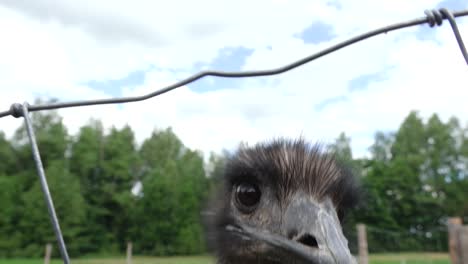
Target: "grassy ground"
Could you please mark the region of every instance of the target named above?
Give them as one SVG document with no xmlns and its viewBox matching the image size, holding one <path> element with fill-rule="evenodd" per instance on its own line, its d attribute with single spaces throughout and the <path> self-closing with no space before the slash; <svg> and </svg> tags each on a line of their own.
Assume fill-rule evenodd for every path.
<svg viewBox="0 0 468 264">
<path fill-rule="evenodd" d="M 376 254 L 372 255 L 370 259 L 370 263 L 375 264 L 424 264 L 451 264 L 448 253 L 444 254 L 437 253 L 406 253 L 404 254 Z"/>
<path fill-rule="evenodd" d="M 132 264 L 209 264 L 213 263 L 212 259 L 208 257 L 173 257 L 169 258 L 147 257 L 134 257 L 132 260 Z M 126 264 L 125 256 L 121 258 L 85 259 L 70 260 L 74 264 Z M 25 259 L 3 260 L 0 259 L 0 264 L 43 264 L 43 259 L 32 260 L 34 259 Z M 57 264 L 64 263 L 60 260 L 55 260 L 50 263 L 53 264 Z"/>
<path fill-rule="evenodd" d="M 370 264 L 446 264 L 450 264 L 448 254 L 436 254 L 428 253 L 424 254 L 418 253 L 407 253 L 403 254 L 379 254 L 371 255 L 370 260 Z M 146 257 L 134 257 L 132 263 L 135 264 L 210 264 L 214 263 L 212 257 L 196 256 L 194 257 L 174 257 L 168 258 Z M 120 258 L 84 259 L 72 260 L 72 264 L 125 264 L 126 262 L 124 257 Z M 4 260 L 0 259 L 0 264 L 42 264 L 44 260 L 38 259 L 20 259 Z M 58 264 L 63 263 L 59 260 L 55 260 L 50 264 Z"/>
</svg>

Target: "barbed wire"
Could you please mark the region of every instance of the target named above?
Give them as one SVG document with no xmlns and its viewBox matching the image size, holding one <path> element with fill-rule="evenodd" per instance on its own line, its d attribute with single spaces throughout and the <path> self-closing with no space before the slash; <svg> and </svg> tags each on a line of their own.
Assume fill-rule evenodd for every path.
<svg viewBox="0 0 468 264">
<path fill-rule="evenodd" d="M 9 110 L 0 112 L 0 118 L 8 116 L 19 117 L 23 117 L 27 130 L 37 171 L 48 209 L 50 218 L 57 240 L 62 258 L 65 264 L 69 264 L 70 261 L 65 243 L 56 214 L 52 199 L 50 194 L 34 132 L 28 112 L 83 106 L 133 102 L 142 101 L 160 95 L 207 76 L 223 77 L 230 78 L 253 77 L 275 75 L 283 73 L 298 67 L 333 52 L 355 43 L 380 34 L 404 28 L 427 23 L 430 27 L 441 26 L 445 18 L 449 21 L 462 54 L 468 65 L 468 55 L 457 25 L 454 17 L 468 16 L 468 10 L 453 12 L 448 11 L 445 7 L 438 10 L 425 10 L 426 17 L 416 19 L 391 25 L 377 29 L 368 32 L 354 37 L 309 56 L 284 66 L 269 70 L 234 72 L 212 71 L 203 71 L 189 77 L 166 87 L 145 95 L 140 96 L 93 100 L 69 102 L 45 104 L 41 105 L 30 105 L 26 102 L 22 104 L 16 103 L 12 104 Z M 310 259 L 313 264 L 314 259 Z"/>
<path fill-rule="evenodd" d="M 422 230 L 416 230 L 412 233 L 411 230 L 394 230 L 383 228 L 378 227 L 370 225 L 366 225 L 366 228 L 371 231 L 378 233 L 388 234 L 396 236 L 414 236 L 424 234 L 428 232 L 431 233 L 442 232 L 446 232 L 448 231 L 448 227 L 446 225 L 433 227 L 429 228 L 425 228 Z"/>
<path fill-rule="evenodd" d="M 426 17 L 416 19 L 391 25 L 367 32 L 332 46 L 307 57 L 301 59 L 287 65 L 269 70 L 231 72 L 219 71 L 202 71 L 178 82 L 148 94 L 140 96 L 103 99 L 69 102 L 56 103 L 39 105 L 29 105 L 28 109 L 30 112 L 42 110 L 48 110 L 81 106 L 123 103 L 136 102 L 146 100 L 173 90 L 184 85 L 186 85 L 204 77 L 209 76 L 232 78 L 236 78 L 253 77 L 275 75 L 286 72 L 310 62 L 323 56 L 355 43 L 380 34 L 404 28 L 427 23 L 430 27 L 441 26 L 444 19 L 449 20 L 451 26 L 463 56 L 468 65 L 468 55 L 457 25 L 454 17 L 468 16 L 468 10 L 458 11 L 453 13 L 444 8 L 437 10 L 425 10 Z M 22 108 L 21 104 L 15 103 L 6 111 L 0 112 L 0 118 L 5 116 L 22 117 Z"/>
</svg>

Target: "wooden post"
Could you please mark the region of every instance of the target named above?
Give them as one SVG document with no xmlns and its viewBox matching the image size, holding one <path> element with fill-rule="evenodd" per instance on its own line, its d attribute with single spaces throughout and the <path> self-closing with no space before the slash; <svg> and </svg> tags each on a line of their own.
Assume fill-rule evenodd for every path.
<svg viewBox="0 0 468 264">
<path fill-rule="evenodd" d="M 132 262 L 132 242 L 128 242 L 127 245 L 127 264 L 131 264 Z"/>
<path fill-rule="evenodd" d="M 459 233 L 459 240 L 460 238 L 459 248 L 461 260 L 460 263 L 463 264 L 468 264 L 468 225 L 467 225 L 459 228 L 458 227 Z"/>
<path fill-rule="evenodd" d="M 451 260 L 451 263 L 456 264 L 461 264 L 461 254 L 459 246 L 459 229 L 461 228 L 462 222 L 461 218 L 459 217 L 448 218 L 448 230 L 449 242 L 448 240 L 449 246 L 449 252 Z"/>
<path fill-rule="evenodd" d="M 47 243 L 46 246 L 44 260 L 44 264 L 49 264 L 50 262 L 52 249 L 52 245 L 49 243 Z"/>
<path fill-rule="evenodd" d="M 364 224 L 357 224 L 358 237 L 359 257 L 359 264 L 368 264 L 368 246 L 367 241 L 366 228 Z"/>
</svg>

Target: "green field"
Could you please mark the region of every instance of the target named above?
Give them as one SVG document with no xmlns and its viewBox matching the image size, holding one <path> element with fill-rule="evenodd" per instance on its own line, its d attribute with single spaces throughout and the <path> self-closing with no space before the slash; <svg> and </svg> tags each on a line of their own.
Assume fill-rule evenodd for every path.
<svg viewBox="0 0 468 264">
<path fill-rule="evenodd" d="M 209 264 L 214 263 L 211 257 L 207 257 L 199 256 L 193 256 L 189 257 L 170 257 L 166 258 L 152 257 L 134 257 L 132 260 L 132 264 Z M 74 264 L 126 264 L 125 256 L 121 258 L 106 258 L 84 259 L 70 260 Z M 29 259 L 16 259 L 10 260 L 6 259 L 4 260 L 0 259 L 0 264 L 43 264 L 43 260 L 39 259 L 35 260 Z M 64 263 L 60 260 L 55 260 L 50 263 L 53 264 L 57 264 Z"/>
<path fill-rule="evenodd" d="M 409 253 L 405 254 L 379 254 L 371 255 L 370 259 L 370 263 L 375 264 L 400 264 L 404 263 L 407 264 L 450 264 L 448 254 L 430 253 L 420 254 L 422 253 Z M 193 256 L 191 257 L 172 257 L 168 258 L 148 257 L 134 257 L 132 263 L 135 264 L 209 264 L 214 263 L 212 258 L 204 256 Z M 105 258 L 83 259 L 72 260 L 72 263 L 77 264 L 126 264 L 125 257 L 120 258 Z M 34 260 L 32 259 L 0 259 L 0 264 L 42 264 L 44 260 L 38 259 Z M 63 263 L 59 260 L 55 260 L 50 263 L 53 264 L 58 264 Z"/>
<path fill-rule="evenodd" d="M 451 264 L 448 253 L 444 254 L 436 253 L 407 253 L 405 254 L 375 254 L 370 257 L 370 263 L 375 264 L 424 264 Z"/>
</svg>

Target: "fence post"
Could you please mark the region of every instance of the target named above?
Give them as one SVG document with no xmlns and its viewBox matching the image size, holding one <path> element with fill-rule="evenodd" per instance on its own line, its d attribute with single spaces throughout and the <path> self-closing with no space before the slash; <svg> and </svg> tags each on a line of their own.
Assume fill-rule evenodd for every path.
<svg viewBox="0 0 468 264">
<path fill-rule="evenodd" d="M 52 245 L 49 243 L 46 244 L 44 260 L 44 264 L 49 264 L 50 262 L 52 249 Z"/>
<path fill-rule="evenodd" d="M 466 225 L 458 228 L 459 232 L 459 250 L 461 259 L 460 263 L 463 264 L 468 264 L 468 225 Z"/>
<path fill-rule="evenodd" d="M 359 264 L 368 264 L 368 246 L 367 241 L 366 228 L 364 224 L 357 224 L 358 237 L 359 257 Z"/>
<path fill-rule="evenodd" d="M 127 245 L 127 264 L 131 264 L 132 262 L 132 242 L 128 242 Z"/>
<path fill-rule="evenodd" d="M 461 252 L 459 246 L 459 236 L 460 230 L 462 223 L 462 221 L 460 217 L 453 217 L 448 219 L 448 223 L 449 247 L 449 252 L 452 264 L 458 264 L 462 263 L 461 256 Z"/>
</svg>

